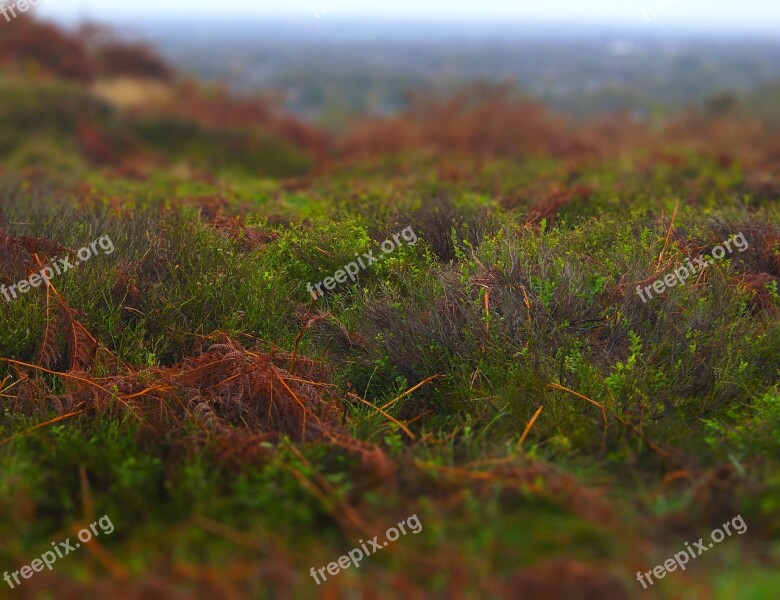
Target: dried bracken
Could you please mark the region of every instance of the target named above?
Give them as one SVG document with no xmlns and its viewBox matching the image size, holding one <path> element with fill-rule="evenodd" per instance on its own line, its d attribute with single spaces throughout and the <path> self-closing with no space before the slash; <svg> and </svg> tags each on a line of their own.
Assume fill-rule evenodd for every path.
<svg viewBox="0 0 780 600">
<path fill-rule="evenodd" d="M 23 236 L 11 236 L 0 226 L 0 280 L 14 283 L 21 277 L 28 277 L 30 272 L 39 269 L 39 260 L 52 259 L 56 256 L 62 257 L 73 254 L 72 251 L 48 239 Z"/>
<path fill-rule="evenodd" d="M 53 300 L 50 293 L 47 297 L 47 321 L 39 351 L 39 364 L 48 369 L 64 369 L 68 371 L 86 371 L 91 369 L 99 362 L 116 370 L 117 359 L 101 344 L 95 339 L 76 317 L 82 317 L 82 312 L 72 308 L 57 294 Z"/>
<path fill-rule="evenodd" d="M 228 462 L 252 461 L 265 455 L 258 442 L 286 437 L 301 442 L 318 441 L 341 448 L 359 458 L 369 487 L 390 477 L 395 469 L 380 448 L 351 437 L 339 421 L 340 405 L 334 386 L 325 381 L 306 378 L 326 376 L 327 372 L 319 362 L 303 357 L 297 357 L 295 375 L 279 365 L 289 363 L 291 355 L 284 353 L 276 355 L 248 350 L 225 334 L 216 334 L 193 356 L 176 365 L 144 369 L 123 365 L 77 320 L 79 313 L 71 307 L 51 288 L 47 296 L 47 325 L 39 350 L 39 366 L 6 360 L 18 370 L 20 382 L 10 407 L 15 411 L 44 416 L 50 409 L 59 415 L 79 411 L 87 414 L 124 413 L 131 415 L 156 432 L 184 429 L 187 423 L 195 423 L 205 434 L 201 439 L 213 444 L 218 455 Z M 54 394 L 44 378 L 30 374 L 29 370 L 46 375 L 60 375 L 66 392 Z M 93 373 L 99 366 L 115 374 L 99 377 Z"/>
</svg>

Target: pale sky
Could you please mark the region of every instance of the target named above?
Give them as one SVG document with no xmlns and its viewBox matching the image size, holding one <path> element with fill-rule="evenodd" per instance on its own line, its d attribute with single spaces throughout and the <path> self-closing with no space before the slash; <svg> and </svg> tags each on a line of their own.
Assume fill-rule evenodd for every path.
<svg viewBox="0 0 780 600">
<path fill-rule="evenodd" d="M 759 31 L 780 34 L 780 3 L 776 0 L 485 0 L 222 0 L 215 1 L 169 0 L 42 0 L 39 9 L 43 15 L 66 18 L 73 18 L 87 14 L 94 19 L 107 20 L 132 17 L 164 17 L 243 18 L 261 21 L 273 18 L 314 20 L 312 4 L 333 2 L 334 6 L 319 20 L 366 18 L 377 19 L 409 19 L 433 21 L 470 21 L 481 20 L 522 22 L 555 21 L 573 23 L 619 24 L 653 29 L 665 26 Z M 648 21 L 643 15 L 643 9 L 656 6 L 656 17 Z"/>
</svg>

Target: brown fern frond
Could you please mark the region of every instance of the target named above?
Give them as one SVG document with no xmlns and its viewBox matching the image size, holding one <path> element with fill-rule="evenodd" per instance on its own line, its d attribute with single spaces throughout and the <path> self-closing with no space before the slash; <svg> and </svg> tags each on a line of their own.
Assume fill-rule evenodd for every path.
<svg viewBox="0 0 780 600">
<path fill-rule="evenodd" d="M 47 285 L 46 290 L 46 309 L 45 320 L 46 324 L 43 337 L 40 344 L 38 354 L 38 362 L 43 366 L 52 369 L 59 365 L 63 358 L 64 354 L 61 341 L 60 317 L 61 313 L 58 311 L 56 321 L 53 316 L 52 301 L 52 287 Z"/>
<path fill-rule="evenodd" d="M 82 313 L 71 307 L 67 303 L 62 297 L 58 296 L 61 311 L 63 315 L 62 324 L 65 328 L 68 344 L 69 370 L 91 371 L 97 364 L 101 364 L 109 368 L 110 372 L 115 373 L 119 366 L 119 362 L 115 355 L 96 339 L 86 327 L 77 319 Z"/>
<path fill-rule="evenodd" d="M 95 339 L 82 324 L 75 319 L 71 313 L 68 323 L 69 326 L 68 333 L 70 361 L 69 368 L 72 372 L 74 370 L 87 371 L 93 367 L 97 354 L 99 345 Z"/>
</svg>

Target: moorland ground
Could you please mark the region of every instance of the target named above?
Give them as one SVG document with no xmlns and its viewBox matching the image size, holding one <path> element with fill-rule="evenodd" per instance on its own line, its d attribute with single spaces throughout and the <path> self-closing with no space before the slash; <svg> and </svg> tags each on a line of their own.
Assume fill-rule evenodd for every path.
<svg viewBox="0 0 780 600">
<path fill-rule="evenodd" d="M 504 90 L 483 88 L 446 100 L 421 100 L 400 116 L 359 122 L 339 137 L 274 113 L 266 105 L 178 79 L 148 51 L 118 45 L 98 52 L 81 40 L 20 20 L 19 37 L 0 42 L 7 70 L 0 80 L 0 283 L 10 287 L 105 235 L 115 247 L 0 306 L 0 572 L 14 572 L 105 514 L 116 528 L 15 587 L 2 587 L 2 597 L 59 598 L 337 598 L 774 598 L 778 587 L 780 393 L 778 389 L 780 241 L 780 135 L 737 105 L 710 113 L 687 113 L 662 124 L 639 124 L 623 116 L 577 124 Z M 648 571 L 739 515 L 747 527 L 644 590 L 635 573 Z M 319 585 L 310 574 L 415 514 L 421 527 Z M 636 291 L 738 235 L 748 246 L 643 302 Z M 406 228 L 418 242 L 403 244 L 314 300 L 306 284 L 322 281 Z M 50 44 L 29 61 L 37 34 Z"/>
</svg>

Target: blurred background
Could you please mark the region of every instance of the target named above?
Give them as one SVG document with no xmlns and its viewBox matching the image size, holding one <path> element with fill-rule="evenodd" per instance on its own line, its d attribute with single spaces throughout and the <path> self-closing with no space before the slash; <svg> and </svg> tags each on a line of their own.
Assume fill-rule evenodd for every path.
<svg viewBox="0 0 780 600">
<path fill-rule="evenodd" d="M 389 115 L 406 107 L 410 89 L 444 96 L 475 82 L 510 85 L 519 92 L 572 114 L 587 117 L 613 111 L 627 111 L 640 120 L 677 111 L 687 104 L 716 108 L 740 101 L 761 112 L 772 112 L 780 102 L 780 6 L 766 1 L 640 0 L 553 1 L 541 3 L 502 0 L 464 1 L 291 0 L 281 3 L 232 0 L 217 3 L 45 0 L 40 6 L 39 14 L 71 27 L 88 20 L 109 23 L 128 38 L 148 40 L 180 71 L 242 91 L 274 91 L 282 106 L 296 115 L 330 127 L 341 127 L 351 115 Z"/>
</svg>

